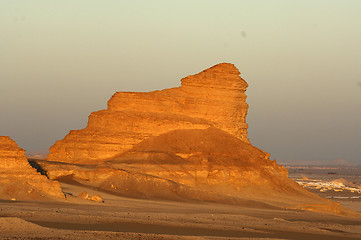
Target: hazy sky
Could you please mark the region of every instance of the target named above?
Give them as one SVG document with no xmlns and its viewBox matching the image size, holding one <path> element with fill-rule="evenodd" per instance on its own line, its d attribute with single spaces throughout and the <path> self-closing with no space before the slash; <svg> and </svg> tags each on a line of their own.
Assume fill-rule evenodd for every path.
<svg viewBox="0 0 361 240">
<path fill-rule="evenodd" d="M 177 1 L 63 0 L 59 1 L 37 0 L 0 0 L 0 135 L 9 135 L 23 148 L 29 151 L 46 151 L 56 140 L 60 140 L 72 129 L 85 128 L 90 112 L 106 108 L 106 102 L 115 91 L 147 91 L 179 86 L 181 78 L 197 73 L 220 62 L 232 62 L 240 69 L 241 75 L 249 84 L 247 92 L 250 107 L 247 119 L 249 126 L 249 138 L 254 145 L 270 153 L 271 157 L 284 162 L 310 160 L 315 162 L 330 161 L 341 158 L 361 165 L 361 0 L 293 0 Z"/>
</svg>

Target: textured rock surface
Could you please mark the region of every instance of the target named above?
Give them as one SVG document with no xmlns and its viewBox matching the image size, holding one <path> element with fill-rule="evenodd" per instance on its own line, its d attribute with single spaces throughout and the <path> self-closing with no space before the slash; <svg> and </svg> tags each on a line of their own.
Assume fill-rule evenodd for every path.
<svg viewBox="0 0 361 240">
<path fill-rule="evenodd" d="M 250 202 L 255 206 L 282 207 L 315 210 L 320 203 L 320 208 L 335 214 L 346 214 L 342 207 L 307 191 L 289 179 L 287 169 L 268 159 L 270 155 L 251 145 L 247 137 L 247 125 L 245 120 L 248 108 L 245 92 L 248 85 L 239 75 L 239 71 L 231 64 L 219 64 L 200 73 L 183 79 L 181 87 L 145 93 L 121 92 L 114 94 L 108 103 L 108 109 L 92 113 L 85 129 L 70 132 L 65 138 L 51 147 L 48 161 L 39 161 L 51 179 L 71 181 L 124 196 L 161 199 L 210 201 L 234 204 L 244 204 Z"/>
<path fill-rule="evenodd" d="M 174 130 L 159 136 L 149 138 L 144 140 L 126 152 L 118 155 L 101 164 L 91 165 L 67 164 L 48 161 L 39 162 L 48 172 L 50 179 L 59 179 L 63 178 L 119 195 L 140 198 L 182 200 L 196 200 L 217 202 L 240 205 L 248 203 L 256 207 L 284 207 L 292 209 L 301 209 L 345 215 L 349 214 L 342 206 L 333 204 L 330 200 L 323 199 L 307 191 L 288 178 L 287 169 L 268 159 L 269 154 L 217 128 L 211 127 L 207 129 Z"/>
<path fill-rule="evenodd" d="M 36 171 L 36 169 L 32 168 L 25 157 L 25 151 L 17 146 L 16 142 L 5 136 L 0 136 L 0 198 L 5 199 L 15 199 L 19 200 L 24 199 L 38 199 L 46 197 L 64 198 L 64 195 L 58 182 L 54 182 L 47 179 L 46 176 L 42 175 Z"/>
<path fill-rule="evenodd" d="M 275 193 L 284 190 L 288 190 L 292 192 L 297 184 L 287 178 L 287 170 L 268 159 L 268 154 L 221 130 L 212 127 L 207 129 L 175 130 L 158 136 L 149 138 L 136 145 L 131 149 L 112 158 L 102 164 L 94 165 L 92 169 L 88 166 L 65 164 L 61 166 L 49 163 L 41 165 L 48 171 L 49 178 L 55 179 L 65 176 L 70 176 L 83 184 L 95 184 L 94 186 L 126 196 L 144 197 L 189 198 L 183 194 L 189 194 L 191 190 L 198 190 L 215 192 L 239 196 L 241 191 L 250 190 L 249 185 L 253 189 L 269 188 L 270 186 L 275 189 Z M 194 196 L 191 198 L 202 199 L 202 196 Z M 276 184 L 280 182 L 284 184 Z"/>
<path fill-rule="evenodd" d="M 95 202 L 99 202 L 99 203 L 103 202 L 102 197 L 100 195 L 96 195 L 88 196 L 90 195 L 86 192 L 82 192 L 78 195 L 78 199 L 79 198 L 86 200 L 90 200 Z"/>
<path fill-rule="evenodd" d="M 149 92 L 119 92 L 114 94 L 108 103 L 108 109 L 92 113 L 89 117 L 88 124 L 85 129 L 72 131 L 62 140 L 57 142 L 50 149 L 49 160 L 76 163 L 84 163 L 99 162 L 113 157 L 132 148 L 136 144 L 147 138 L 178 129 L 205 129 L 211 126 L 216 127 L 248 143 L 246 117 L 248 106 L 245 101 L 246 97 L 245 92 L 248 85 L 239 75 L 238 69 L 232 64 L 222 63 L 208 69 L 198 74 L 183 78 L 181 87 Z"/>
</svg>

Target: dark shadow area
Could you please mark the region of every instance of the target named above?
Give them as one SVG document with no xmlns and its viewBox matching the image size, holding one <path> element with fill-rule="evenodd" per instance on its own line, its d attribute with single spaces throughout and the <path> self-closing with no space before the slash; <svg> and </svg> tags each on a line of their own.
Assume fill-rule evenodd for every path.
<svg viewBox="0 0 361 240">
<path fill-rule="evenodd" d="M 49 180 L 49 178 L 47 174 L 46 170 L 43 169 L 36 161 L 37 160 L 29 159 L 28 160 L 28 161 L 31 166 L 32 167 L 36 169 L 38 173 L 39 172 L 42 175 L 46 176 Z"/>
<path fill-rule="evenodd" d="M 253 232 L 245 230 L 246 229 L 233 230 L 211 229 L 199 227 L 177 226 L 164 225 L 148 223 L 126 222 L 101 223 L 95 224 L 70 223 L 58 222 L 34 221 L 29 221 L 41 226 L 50 228 L 71 230 L 94 231 L 128 232 L 151 234 L 164 234 L 168 235 L 185 236 L 229 237 L 244 238 L 277 238 L 297 240 L 302 240 L 306 239 L 311 240 L 324 240 L 322 239 L 333 240 L 342 239 L 346 240 L 360 239 L 356 236 L 348 235 L 325 232 L 326 233 L 317 233 L 297 232 L 268 229 L 255 229 L 263 232 Z"/>
</svg>

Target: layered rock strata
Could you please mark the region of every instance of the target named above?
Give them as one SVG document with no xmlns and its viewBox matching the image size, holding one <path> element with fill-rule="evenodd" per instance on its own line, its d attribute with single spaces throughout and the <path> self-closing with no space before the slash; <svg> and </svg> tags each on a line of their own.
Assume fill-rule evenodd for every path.
<svg viewBox="0 0 361 240">
<path fill-rule="evenodd" d="M 51 181 L 45 176 L 37 172 L 36 169 L 32 168 L 25 157 L 25 151 L 17 146 L 16 142 L 5 136 L 0 136 L 0 198 L 5 199 L 23 199 L 21 200 L 48 198 L 64 198 L 64 195 L 58 182 Z"/>
<path fill-rule="evenodd" d="M 145 139 L 178 129 L 205 129 L 211 126 L 218 128 L 248 143 L 246 117 L 248 106 L 245 101 L 246 97 L 245 92 L 248 85 L 240 76 L 238 69 L 233 64 L 223 63 L 212 67 L 200 73 L 183 78 L 180 87 L 150 92 L 116 92 L 108 102 L 107 110 L 93 112 L 89 117 L 88 124 L 85 129 L 72 131 L 62 140 L 55 143 L 50 149 L 49 160 L 73 163 L 96 163 L 113 157 L 130 149 L 135 145 Z"/>
<path fill-rule="evenodd" d="M 69 182 L 74 182 L 128 197 L 182 200 L 194 200 L 209 201 L 242 205 L 251 202 L 253 206 L 264 207 L 278 207 L 321 211 L 336 214 L 353 215 L 338 204 L 322 198 L 307 191 L 288 178 L 287 170 L 270 159 L 268 154 L 250 144 L 247 137 L 247 125 L 245 120 L 248 107 L 245 92 L 248 85 L 239 75 L 238 69 L 231 64 L 222 63 L 210 68 L 198 74 L 184 78 L 180 87 L 145 93 L 121 92 L 114 94 L 108 103 L 108 109 L 92 113 L 85 129 L 72 131 L 62 140 L 55 143 L 50 149 L 48 160 L 39 162 L 47 171 L 49 178 Z"/>
</svg>

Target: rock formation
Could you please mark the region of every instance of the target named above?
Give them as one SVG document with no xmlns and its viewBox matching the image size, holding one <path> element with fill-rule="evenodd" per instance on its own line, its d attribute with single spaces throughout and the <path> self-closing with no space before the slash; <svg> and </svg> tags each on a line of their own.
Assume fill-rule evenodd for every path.
<svg viewBox="0 0 361 240">
<path fill-rule="evenodd" d="M 90 200 L 96 202 L 102 203 L 103 201 L 101 196 L 99 195 L 94 195 L 90 196 L 87 192 L 82 192 L 78 195 L 78 199 L 79 198 L 86 200 Z"/>
<path fill-rule="evenodd" d="M 193 200 L 208 201 L 240 205 L 248 204 L 259 208 L 281 207 L 326 212 L 331 214 L 352 215 L 349 211 L 344 209 L 338 204 L 322 198 L 305 190 L 296 183 L 288 178 L 287 169 L 268 159 L 269 154 L 217 128 L 211 127 L 207 129 L 180 129 L 145 139 L 131 149 L 99 164 L 85 165 L 44 161 L 40 164 L 47 169 L 50 179 L 65 179 L 122 196 L 141 198 L 177 200 Z"/>
<path fill-rule="evenodd" d="M 36 171 L 36 169 L 32 168 L 25 157 L 25 151 L 17 146 L 16 142 L 5 136 L 0 136 L 0 165 L 1 163 L 0 172 L 0 199 L 18 199 L 22 200 L 31 199 L 40 199 L 45 197 L 50 198 L 64 198 L 64 195 L 58 182 L 48 180 L 46 176 L 42 175 Z"/>
<path fill-rule="evenodd" d="M 178 129 L 205 129 L 211 126 L 218 128 L 248 143 L 246 117 L 248 106 L 245 101 L 246 97 L 245 92 L 248 85 L 239 75 L 238 69 L 232 64 L 222 63 L 208 69 L 200 73 L 184 78 L 180 87 L 150 92 L 119 92 L 114 94 L 108 103 L 108 109 L 92 113 L 89 117 L 88 124 L 85 129 L 72 131 L 62 140 L 57 142 L 50 149 L 49 160 L 73 163 L 97 163 L 113 157 L 130 149 L 135 145 L 145 139 Z"/>
<path fill-rule="evenodd" d="M 204 192 L 239 195 L 239 191 L 247 192 L 248 196 L 253 195 L 252 190 L 268 189 L 272 187 L 275 191 L 271 194 L 276 194 L 280 192 L 295 193 L 294 189 L 297 184 L 287 178 L 288 173 L 285 168 L 268 159 L 269 154 L 217 128 L 211 127 L 207 129 L 187 129 L 175 130 L 155 137 L 151 137 L 142 141 L 131 149 L 112 158 L 101 164 L 87 166 L 67 164 L 61 165 L 50 162 L 41 164 L 48 172 L 50 179 L 58 179 L 65 176 L 70 176 L 78 182 L 122 195 L 136 197 L 159 197 L 171 199 L 183 198 L 202 199 L 206 197 Z M 200 196 L 196 195 L 198 190 L 203 192 Z M 193 196 L 189 196 L 191 191 Z"/>
<path fill-rule="evenodd" d="M 40 163 L 51 179 L 65 179 L 124 196 L 181 200 L 201 200 L 235 204 L 253 201 L 252 205 L 257 206 L 271 205 L 290 208 L 316 210 L 318 205 L 322 205 L 321 209 L 327 209 L 334 214 L 342 214 L 346 211 L 340 206 L 307 191 L 288 178 L 287 170 L 270 159 L 268 154 L 250 144 L 247 137 L 247 125 L 245 120 L 248 107 L 245 92 L 248 85 L 239 75 L 239 71 L 231 64 L 222 63 L 210 68 L 198 74 L 183 78 L 181 87 L 143 93 L 127 92 L 118 92 L 108 101 L 108 109 L 92 113 L 85 129 L 72 131 L 62 140 L 55 143 L 50 149 L 48 160 Z"/>
</svg>

